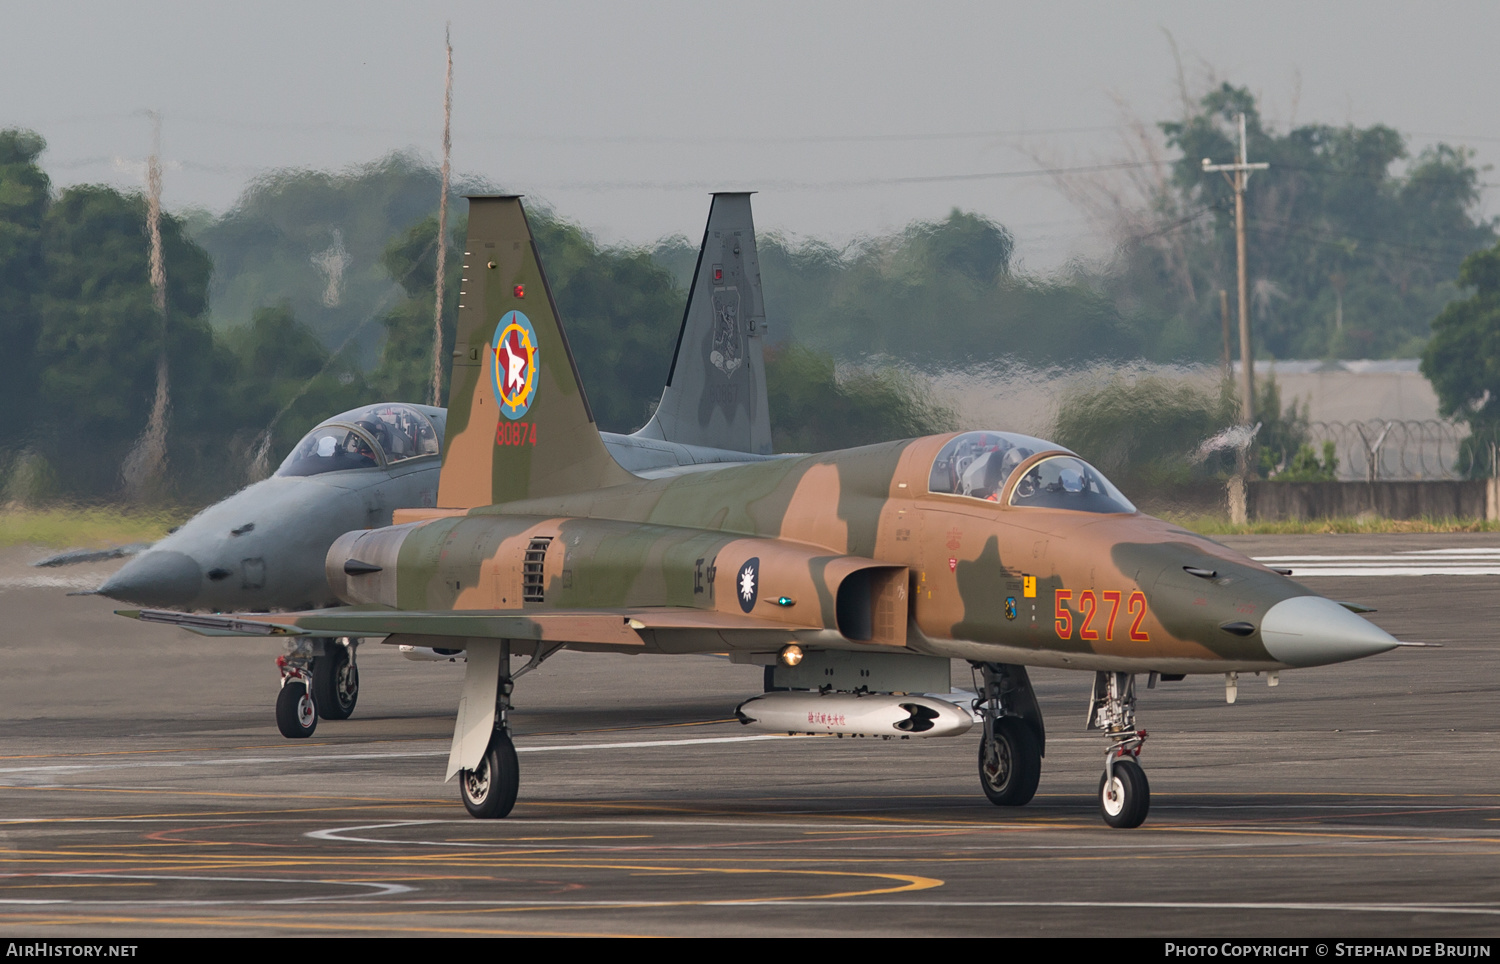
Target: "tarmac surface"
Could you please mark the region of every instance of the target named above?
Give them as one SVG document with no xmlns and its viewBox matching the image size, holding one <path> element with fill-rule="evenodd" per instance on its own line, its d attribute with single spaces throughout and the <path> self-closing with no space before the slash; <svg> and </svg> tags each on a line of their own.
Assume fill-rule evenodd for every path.
<svg viewBox="0 0 1500 964">
<path fill-rule="evenodd" d="M 1238 702 L 1226 706 L 1222 676 L 1140 688 L 1139 723 L 1152 733 L 1142 758 L 1153 788 L 1151 815 L 1140 830 L 1112 831 L 1100 820 L 1095 799 L 1105 741 L 1083 729 L 1090 675 L 1032 671 L 1049 732 L 1040 791 L 1030 806 L 1008 811 L 988 805 L 977 784 L 975 732 L 953 739 L 890 741 L 764 736 L 730 721 L 735 705 L 761 689 L 761 669 L 705 657 L 559 655 L 517 683 L 514 723 L 522 773 L 521 799 L 507 820 L 470 820 L 453 785 L 442 782 L 463 664 L 409 662 L 377 643 L 360 648 L 362 692 L 352 720 L 321 722 L 312 740 L 284 741 L 274 726 L 277 641 L 210 639 L 115 617 L 108 599 L 65 596 L 68 588 L 96 585 L 111 566 L 30 569 L 43 550 L 0 550 L 0 595 L 5 671 L 0 681 L 0 929 L 15 935 L 1061 935 L 1474 938 L 1500 935 L 1500 719 L 1494 695 L 1500 675 L 1500 534 L 1236 537 L 1222 540 L 1253 555 L 1357 574 L 1308 577 L 1312 591 L 1379 607 L 1371 618 L 1399 638 L 1444 644 L 1442 649 L 1405 649 L 1349 664 L 1240 680 Z M 955 685 L 969 686 L 968 666 L 955 663 Z"/>
</svg>

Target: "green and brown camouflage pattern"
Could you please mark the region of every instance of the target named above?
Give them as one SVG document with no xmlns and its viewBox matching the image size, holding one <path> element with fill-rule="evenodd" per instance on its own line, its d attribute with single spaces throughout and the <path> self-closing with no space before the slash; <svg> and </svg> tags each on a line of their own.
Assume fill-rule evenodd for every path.
<svg viewBox="0 0 1500 964">
<path fill-rule="evenodd" d="M 1189 672 L 1278 668 L 1255 634 L 1240 636 L 1219 629 L 1225 622 L 1252 622 L 1280 599 L 1312 594 L 1291 580 L 1198 535 L 1141 514 L 1108 515 L 1019 507 L 927 491 L 931 462 L 950 435 L 622 485 L 591 493 L 523 500 L 377 533 L 349 533 L 330 553 L 329 575 L 337 594 L 349 601 L 424 613 L 498 611 L 527 613 L 661 610 L 661 618 L 629 645 L 647 650 L 694 651 L 776 647 L 794 640 L 830 648 L 897 646 L 928 654 L 1036 665 Z M 836 599 L 845 581 L 858 572 L 869 583 L 870 607 L 887 612 L 866 640 L 841 633 Z M 732 575 L 750 558 L 760 559 L 760 587 L 754 611 L 746 616 L 733 593 Z M 541 601 L 523 600 L 525 552 L 538 539 L 545 539 Z M 725 621 L 705 630 L 667 612 L 716 614 Z M 379 574 L 349 576 L 340 568 L 348 557 L 383 567 Z M 1187 574 L 1184 565 L 1216 571 L 1211 581 Z M 1025 595 L 1026 577 L 1034 578 L 1035 595 Z M 1008 597 L 1017 603 L 1013 619 L 1006 616 Z"/>
<path fill-rule="evenodd" d="M 355 609 L 246 618 L 310 633 L 390 636 L 390 641 L 507 639 L 523 653 L 544 643 L 627 652 L 773 653 L 791 641 L 814 648 L 916 653 L 989 662 L 1135 672 L 1228 672 L 1282 668 L 1261 642 L 1259 620 L 1277 602 L 1315 593 L 1213 541 L 1148 516 L 1011 506 L 1009 486 L 996 502 L 929 491 L 930 470 L 952 434 L 700 471 L 654 480 L 638 479 L 615 465 L 598 438 L 518 198 L 472 198 L 450 415 L 437 510 L 403 510 L 391 528 L 347 533 L 330 550 L 326 566 L 332 590 Z M 490 384 L 493 334 L 500 316 L 517 307 L 528 313 L 540 341 L 540 386 L 525 421 L 534 427 L 535 445 L 497 444 L 498 410 Z M 754 605 L 741 605 L 739 573 L 757 559 Z M 1054 454 L 1038 450 L 1011 476 Z"/>
<path fill-rule="evenodd" d="M 482 196 L 470 198 L 470 221 L 464 256 L 443 461 L 437 498 L 440 507 L 471 508 L 542 494 L 593 488 L 633 478 L 613 461 L 599 436 L 518 196 Z M 531 407 L 522 420 L 502 419 L 491 387 L 495 358 L 490 346 L 499 320 L 510 310 L 524 311 L 538 334 L 539 377 Z M 503 422 L 513 434 L 506 443 L 526 432 L 524 444 L 497 444 L 497 430 Z M 535 431 L 544 420 L 548 430 L 538 438 Z"/>
</svg>

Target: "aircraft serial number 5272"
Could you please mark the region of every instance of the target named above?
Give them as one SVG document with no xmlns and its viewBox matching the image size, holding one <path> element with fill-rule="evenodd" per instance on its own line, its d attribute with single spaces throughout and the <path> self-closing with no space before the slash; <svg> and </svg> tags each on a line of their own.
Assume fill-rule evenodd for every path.
<svg viewBox="0 0 1500 964">
<path fill-rule="evenodd" d="M 631 476 L 612 459 L 596 429 L 518 197 L 475 197 L 471 204 L 451 397 L 436 508 L 399 510 L 391 527 L 347 532 L 327 552 L 326 573 L 343 609 L 218 617 L 135 610 L 128 614 L 212 633 L 379 637 L 390 643 L 468 650 L 468 661 L 446 776 L 459 776 L 463 804 L 476 817 L 504 817 L 515 803 L 520 775 L 507 717 L 515 679 L 561 649 L 671 654 L 728 652 L 734 660 L 772 666 L 769 691 L 740 705 L 742 721 L 771 731 L 933 737 L 965 732 L 974 718 L 958 705 L 916 694 L 948 691 L 950 659 L 968 660 L 983 677 L 974 712 L 983 721 L 978 763 L 982 789 L 997 806 L 1025 805 L 1035 793 L 1046 736 L 1025 666 L 1061 667 L 1095 672 L 1090 723 L 1108 738 L 1099 794 L 1101 813 L 1112 827 L 1138 826 L 1148 814 L 1149 786 L 1137 759 L 1147 736 L 1135 721 L 1136 674 L 1275 672 L 1369 656 L 1401 644 L 1350 610 L 1223 546 L 1138 512 L 1093 466 L 1050 442 L 1002 432 L 949 434 L 652 479 Z M 744 348 L 725 339 L 706 339 L 702 350 L 725 366 Z M 514 654 L 531 660 L 513 672 Z"/>
</svg>

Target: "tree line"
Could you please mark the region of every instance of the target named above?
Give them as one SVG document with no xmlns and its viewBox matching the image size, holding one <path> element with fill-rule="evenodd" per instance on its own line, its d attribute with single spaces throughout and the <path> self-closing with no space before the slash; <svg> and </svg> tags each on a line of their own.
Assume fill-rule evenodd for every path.
<svg viewBox="0 0 1500 964">
<path fill-rule="evenodd" d="M 1261 118 L 1252 95 L 1226 83 L 1159 129 L 1180 155 L 1135 213 L 1112 258 L 1039 277 L 1016 268 L 1013 236 L 995 221 L 962 211 L 840 248 L 763 233 L 759 246 L 770 326 L 767 369 L 778 449 L 818 450 L 957 427 L 956 415 L 931 399 L 927 374 L 1018 364 L 1046 368 L 1125 358 L 1213 363 L 1221 354 L 1218 289 L 1234 289 L 1232 198 L 1226 185 L 1201 173 L 1199 158 L 1230 158 L 1235 117 L 1244 112 L 1251 159 L 1271 162 L 1247 195 L 1253 310 L 1259 355 L 1277 357 L 1409 357 L 1420 353 L 1447 411 L 1497 433 L 1500 380 L 1469 371 L 1493 341 L 1495 274 L 1496 222 L 1479 215 L 1479 173 L 1466 150 L 1442 144 L 1410 157 L 1404 136 L 1388 127 L 1304 125 L 1279 132 Z M 167 451 L 171 498 L 197 504 L 224 494 L 279 460 L 306 430 L 333 413 L 375 400 L 429 401 L 438 173 L 413 155 L 398 153 L 342 172 L 274 171 L 254 180 L 228 213 L 168 212 L 161 221 L 167 278 L 166 350 L 172 403 Z M 162 344 L 148 280 L 144 198 L 97 184 L 54 190 L 40 162 L 46 142 L 34 132 L 0 132 L 0 393 L 14 429 L 0 444 L 0 471 L 9 497 L 113 498 L 121 492 L 120 464 L 146 423 Z M 544 207 L 532 208 L 533 227 L 600 427 L 628 433 L 647 420 L 664 382 L 698 245 L 684 235 L 648 247 L 600 245 L 585 229 Z M 1067 403 L 1058 427 L 1084 454 L 1097 436 L 1101 459 L 1146 480 L 1180 473 L 1190 435 L 1234 420 L 1218 394 L 1100 387 Z M 1297 414 L 1276 404 L 1272 424 L 1285 426 L 1265 471 L 1285 471 L 1300 451 Z M 443 316 L 450 346 L 461 265 L 452 257 Z M 461 216 L 447 242 L 461 251 Z M 473 182 L 454 189 L 458 194 L 497 186 Z"/>
</svg>

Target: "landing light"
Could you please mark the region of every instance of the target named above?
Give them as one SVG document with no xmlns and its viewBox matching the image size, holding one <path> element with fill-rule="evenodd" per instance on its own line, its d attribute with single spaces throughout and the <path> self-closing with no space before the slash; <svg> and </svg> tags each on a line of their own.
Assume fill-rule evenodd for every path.
<svg viewBox="0 0 1500 964">
<path fill-rule="evenodd" d="M 801 648 L 796 644 L 789 644 L 782 649 L 779 655 L 779 659 L 784 665 L 791 666 L 796 666 L 802 661 L 804 654 Z"/>
</svg>

